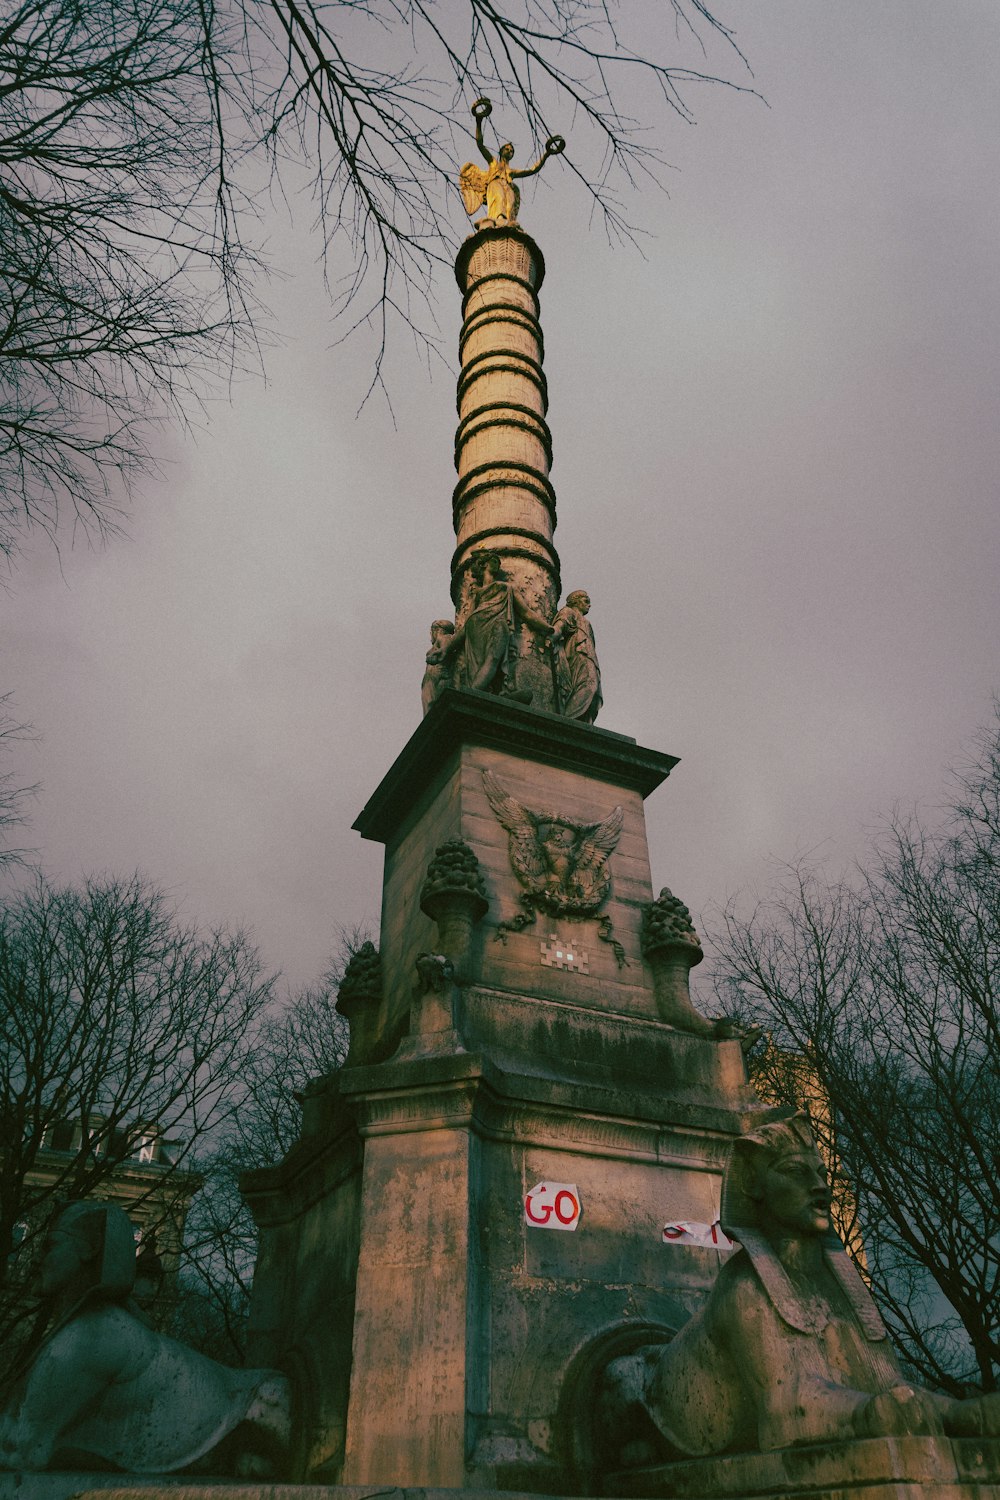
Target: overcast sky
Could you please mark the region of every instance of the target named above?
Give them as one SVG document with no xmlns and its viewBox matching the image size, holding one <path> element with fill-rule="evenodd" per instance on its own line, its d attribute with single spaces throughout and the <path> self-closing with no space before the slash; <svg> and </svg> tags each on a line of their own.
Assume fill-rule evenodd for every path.
<svg viewBox="0 0 1000 1500">
<path fill-rule="evenodd" d="M 934 804 L 996 689 L 1000 344 L 1000 7 L 981 0 L 764 0 L 719 8 L 733 22 L 766 102 L 709 87 L 690 97 L 699 121 L 665 139 L 670 191 L 629 205 L 648 232 L 643 253 L 606 244 L 561 162 L 526 186 L 520 217 L 547 257 L 542 303 L 564 586 L 588 588 L 605 682 L 601 724 L 682 759 L 647 806 L 654 885 L 668 884 L 702 919 L 734 889 L 769 880 L 769 860 L 816 848 L 835 863 L 858 853 L 878 814 L 897 802 Z M 0 602 L 8 645 L 3 682 L 41 738 L 19 756 L 24 775 L 43 784 L 30 838 L 53 877 L 141 868 L 169 888 L 190 918 L 250 924 L 268 962 L 297 986 L 320 974 L 339 925 L 378 919 L 382 852 L 350 830 L 354 818 L 417 724 L 428 621 L 449 611 L 454 370 L 461 305 L 451 272 L 439 276 L 438 314 L 453 367 L 428 372 L 401 341 L 389 371 L 396 425 L 378 398 L 354 415 L 367 384 L 370 345 L 337 345 L 304 204 L 294 227 L 276 214 L 270 252 L 285 274 L 268 292 L 283 342 L 268 357 L 268 384 L 248 380 L 191 435 L 164 434 L 165 480 L 148 487 L 131 515 L 130 537 L 101 552 L 32 546 Z M 456 249 L 467 228 L 456 192 L 453 210 Z"/>
</svg>

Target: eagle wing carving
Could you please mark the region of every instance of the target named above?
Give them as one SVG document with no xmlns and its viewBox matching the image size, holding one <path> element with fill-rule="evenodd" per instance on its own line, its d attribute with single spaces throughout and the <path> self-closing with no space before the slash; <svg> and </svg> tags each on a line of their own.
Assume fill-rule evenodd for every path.
<svg viewBox="0 0 1000 1500">
<path fill-rule="evenodd" d="M 595 850 L 607 856 L 613 852 L 617 845 L 622 831 L 624 818 L 622 806 L 618 806 L 600 823 L 586 830 L 582 840 L 581 855 L 577 866 Z"/>
<path fill-rule="evenodd" d="M 624 818 L 623 810 L 619 805 L 603 821 L 582 830 L 574 874 L 577 898 L 584 906 L 598 907 L 610 891 L 611 875 L 608 860 L 618 843 L 622 831 Z"/>
<path fill-rule="evenodd" d="M 468 162 L 461 167 L 459 175 L 459 186 L 466 212 L 471 216 L 484 204 L 486 192 L 486 173 L 476 163 Z"/>
<path fill-rule="evenodd" d="M 624 822 L 623 809 L 617 806 L 601 823 L 578 825 L 558 815 L 529 810 L 504 791 L 491 772 L 484 769 L 482 776 L 485 793 L 496 818 L 508 833 L 511 864 L 527 895 L 521 899 L 557 914 L 584 915 L 597 911 L 611 889 L 609 857 L 618 844 Z"/>
<path fill-rule="evenodd" d="M 482 772 L 484 790 L 496 818 L 509 834 L 509 849 L 512 866 L 519 880 L 530 890 L 538 889 L 546 876 L 546 866 L 538 841 L 535 820 L 525 807 L 504 791 L 488 769 Z"/>
</svg>

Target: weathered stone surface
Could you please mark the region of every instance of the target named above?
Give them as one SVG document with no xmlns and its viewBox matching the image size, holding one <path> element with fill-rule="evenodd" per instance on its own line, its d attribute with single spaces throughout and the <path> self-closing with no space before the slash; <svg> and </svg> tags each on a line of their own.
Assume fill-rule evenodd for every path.
<svg viewBox="0 0 1000 1500">
<path fill-rule="evenodd" d="M 401 1483 L 416 1473 L 434 1485 L 460 1484 L 463 1478 L 467 1387 L 476 1374 L 469 1359 L 467 1332 L 468 1300 L 476 1269 L 469 1242 L 470 1155 L 477 1147 L 468 1131 L 441 1129 L 370 1136 L 366 1143 L 364 1178 L 365 1233 L 360 1254 L 347 1437 L 343 1476 L 345 1482 Z"/>
<path fill-rule="evenodd" d="M 291 1475 L 322 1474 L 329 1463 L 338 1468 L 343 1456 L 354 1317 L 354 1299 L 361 1232 L 362 1144 L 352 1115 L 340 1099 L 336 1075 L 331 1081 L 324 1126 L 299 1142 L 281 1164 L 244 1175 L 241 1186 L 261 1229 L 249 1328 L 249 1358 L 278 1364 L 292 1379 L 296 1402 Z"/>
<path fill-rule="evenodd" d="M 804 1500 L 1000 1500 L 1000 1450 L 996 1442 L 918 1437 L 907 1437 L 810 1446 L 766 1455 L 736 1455 L 610 1475 L 604 1495 L 648 1500 L 780 1500 L 789 1495 Z M 0 1500 L 129 1500 L 138 1495 L 144 1500 L 490 1500 L 496 1489 L 283 1484 L 159 1478 L 137 1475 L 66 1474 L 0 1475 Z M 507 1491 L 510 1500 L 537 1500 L 537 1492 Z"/>
<path fill-rule="evenodd" d="M 359 820 L 362 831 L 387 843 L 381 941 L 383 984 L 376 1043 L 364 1065 L 343 1068 L 324 1095 L 325 1132 L 308 1134 L 279 1168 L 247 1178 L 247 1194 L 261 1227 L 261 1259 L 254 1299 L 254 1355 L 308 1373 L 316 1404 L 306 1418 L 296 1477 L 398 1484 L 411 1481 L 567 1491 L 575 1472 L 569 1442 L 572 1393 L 604 1351 L 673 1333 L 705 1300 L 719 1264 L 718 1250 L 664 1245 L 661 1228 L 671 1218 L 714 1221 L 727 1147 L 755 1116 L 738 1043 L 687 1035 L 657 1019 L 652 982 L 639 945 L 642 908 L 653 899 L 641 801 L 676 763 L 626 738 L 492 698 L 450 691 L 437 701 Z M 597 826 L 622 808 L 618 840 L 608 852 L 610 883 L 590 917 L 543 912 L 534 926 L 497 937 L 501 924 L 523 909 L 507 829 L 498 821 L 484 787 L 484 770 L 527 807 L 555 809 L 574 826 Z M 469 851 L 490 908 L 471 932 L 457 985 L 423 988 L 416 984 L 417 956 L 447 953 L 437 903 L 452 883 L 436 854 L 457 840 Z M 575 1183 L 583 1209 L 574 1231 L 556 1234 L 526 1222 L 525 1197 L 537 1182 Z M 295 1288 L 327 1276 L 339 1293 L 330 1307 Z M 622 967 L 601 929 L 608 914 L 627 961 Z M 349 1282 L 344 1263 L 354 1256 L 359 1274 Z"/>
<path fill-rule="evenodd" d="M 923 1500 L 997 1500 L 1000 1495 L 1000 1444 L 995 1440 L 950 1439 L 925 1436 L 905 1436 L 803 1446 L 764 1454 L 741 1454 L 617 1473 L 607 1477 L 605 1493 L 613 1496 L 646 1497 L 672 1496 L 679 1500 L 742 1500 L 793 1495 L 809 1500 Z"/>
<path fill-rule="evenodd" d="M 392 1484 L 394 1473 L 482 1474 L 508 1487 L 528 1480 L 558 1488 L 560 1400 L 573 1366 L 595 1331 L 615 1330 L 634 1317 L 659 1330 L 677 1328 L 706 1294 L 719 1259 L 716 1251 L 668 1249 L 661 1242 L 662 1223 L 672 1215 L 711 1220 L 716 1215 L 720 1165 L 737 1120 L 722 1098 L 711 1108 L 697 1089 L 674 1107 L 652 1085 L 636 1093 L 608 1077 L 583 1086 L 568 1063 L 563 1079 L 516 1073 L 511 1057 L 499 1069 L 480 1055 L 390 1062 L 340 1075 L 365 1141 L 364 1238 L 354 1345 L 350 1411 L 366 1414 L 349 1440 L 344 1474 Z M 556 1235 L 530 1229 L 524 1220 L 523 1197 L 536 1181 L 567 1175 L 579 1186 L 584 1214 L 576 1234 Z M 495 996 L 475 990 L 466 996 L 489 1011 Z M 695 1050 L 714 1051 L 712 1044 L 684 1041 Z"/>
<path fill-rule="evenodd" d="M 390 1483 L 402 1471 L 468 1477 L 477 1464 L 496 1482 L 504 1433 L 520 1441 L 518 1461 L 508 1458 L 504 1488 L 528 1481 L 558 1489 L 560 1402 L 576 1361 L 595 1334 L 643 1319 L 642 1327 L 675 1330 L 706 1295 L 718 1264 L 717 1252 L 663 1246 L 661 1226 L 671 1216 L 711 1221 L 716 1216 L 722 1163 L 733 1133 L 747 1123 L 749 1106 L 736 1044 L 728 1080 L 707 1059 L 724 1049 L 647 1022 L 633 1041 L 634 1022 L 583 1011 L 557 1018 L 550 1063 L 543 1067 L 536 1011 L 530 999 L 477 988 L 463 992 L 465 1039 L 480 1038 L 487 1053 L 402 1059 L 340 1073 L 338 1107 L 351 1115 L 365 1154 L 358 1218 L 359 1299 L 350 1325 L 314 1294 L 301 1307 L 295 1280 L 343 1276 L 346 1241 L 325 1242 L 345 1210 L 336 1198 L 353 1195 L 353 1179 L 317 1183 L 317 1160 L 294 1155 L 270 1174 L 254 1174 L 248 1194 L 262 1224 L 262 1265 L 255 1294 L 256 1352 L 285 1364 L 292 1349 L 324 1401 L 310 1419 L 319 1436 L 302 1472 Z M 535 1182 L 551 1178 L 576 1181 L 583 1201 L 582 1223 L 574 1234 L 552 1234 L 526 1226 L 522 1198 Z M 344 1469 L 336 1416 L 348 1403 L 322 1388 L 351 1366 L 351 1423 Z M 263 1343 L 262 1297 L 276 1278 L 286 1284 Z M 671 1042 L 688 1058 L 665 1068 Z M 574 1025 L 581 1027 L 575 1061 L 568 1040 Z M 635 1084 L 639 1056 L 644 1059 L 645 1086 Z M 677 1093 L 667 1093 L 656 1073 L 667 1074 Z M 631 1080 L 619 1064 L 631 1055 Z"/>
<path fill-rule="evenodd" d="M 639 940 L 642 906 L 653 898 L 641 798 L 676 764 L 674 758 L 641 749 L 630 739 L 474 694 L 448 692 L 434 706 L 355 824 L 363 833 L 387 843 L 381 940 L 386 991 L 380 1024 L 389 1054 L 401 1037 L 410 1003 L 411 975 L 418 952 L 434 951 L 435 929 L 418 904 L 424 873 L 436 847 L 448 837 L 461 837 L 477 855 L 491 909 L 473 936 L 467 979 L 572 1003 L 649 1017 L 656 1015 L 651 974 L 644 965 Z M 523 913 L 524 887 L 511 863 L 509 832 L 498 822 L 482 779 L 485 770 L 523 807 L 553 809 L 580 826 L 601 824 L 620 806 L 623 826 L 610 859 L 611 891 L 598 913 L 611 919 L 610 937 L 622 944 L 622 964 L 598 917 L 542 913 L 526 931 L 509 931 L 509 923 Z M 556 948 L 568 952 L 583 947 L 587 966 L 552 962 Z"/>
<path fill-rule="evenodd" d="M 639 746 L 633 738 L 604 729 L 598 730 L 553 715 L 472 692 L 452 690 L 444 693 L 395 760 L 353 825 L 364 837 L 388 844 L 397 842 L 406 830 L 422 818 L 452 755 L 464 743 L 475 743 L 523 754 L 534 762 L 590 774 L 594 779 L 630 787 L 644 798 L 659 786 L 678 763 L 675 757 Z"/>
</svg>

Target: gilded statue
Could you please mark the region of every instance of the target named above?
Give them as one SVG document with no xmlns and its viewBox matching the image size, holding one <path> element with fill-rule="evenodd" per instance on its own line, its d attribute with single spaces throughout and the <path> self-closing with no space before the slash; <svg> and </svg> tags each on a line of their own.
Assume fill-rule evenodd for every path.
<svg viewBox="0 0 1000 1500">
<path fill-rule="evenodd" d="M 533 165 L 518 170 L 511 166 L 515 147 L 509 142 L 503 143 L 494 157 L 486 146 L 483 137 L 483 123 L 493 110 L 488 98 L 479 98 L 471 108 L 476 123 L 475 134 L 477 147 L 488 165 L 485 171 L 473 162 L 466 162 L 460 170 L 459 183 L 466 212 L 472 217 L 485 203 L 486 217 L 476 227 L 512 224 L 516 225 L 521 193 L 513 180 L 537 174 L 550 156 L 561 154 L 565 148 L 565 140 L 559 136 L 552 136 L 547 141 L 542 155 Z"/>
<path fill-rule="evenodd" d="M 42 1292 L 52 1311 L 46 1338 L 24 1365 L 8 1374 L 0 1408 L 0 1469 L 36 1471 L 52 1468 L 114 1469 L 160 1475 L 182 1469 L 203 1473 L 235 1472 L 263 1476 L 281 1467 L 289 1436 L 289 1390 L 287 1378 L 277 1370 L 227 1368 L 147 1326 L 132 1301 L 136 1262 L 132 1223 L 118 1205 L 86 1200 L 63 1208 L 47 1235 L 40 1270 Z"/>
<path fill-rule="evenodd" d="M 784 1110 L 736 1144 L 724 1177 L 721 1208 L 722 1230 L 743 1247 L 723 1265 L 706 1304 L 670 1343 L 615 1360 L 606 1372 L 602 1401 L 606 1423 L 621 1436 L 628 1406 L 634 1420 L 636 1404 L 676 1455 L 698 1456 L 881 1436 L 922 1435 L 989 1436 L 1000 1434 L 1000 1395 L 957 1400 L 915 1385 L 900 1369 L 875 1304 L 831 1225 L 831 1192 L 805 1114 Z"/>
<path fill-rule="evenodd" d="M 565 605 L 557 612 L 553 625 L 553 644 L 560 648 L 557 667 L 557 680 L 559 688 L 559 711 L 563 716 L 589 723 L 594 722 L 602 705 L 601 680 L 593 629 L 587 618 L 591 605 L 590 597 L 585 590 L 576 590 L 568 594 Z"/>
</svg>

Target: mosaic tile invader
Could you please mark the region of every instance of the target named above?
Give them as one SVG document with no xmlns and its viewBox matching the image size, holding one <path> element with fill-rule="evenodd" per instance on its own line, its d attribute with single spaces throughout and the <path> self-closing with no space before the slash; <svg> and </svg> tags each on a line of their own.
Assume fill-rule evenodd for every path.
<svg viewBox="0 0 1000 1500">
<path fill-rule="evenodd" d="M 589 956 L 587 950 L 569 941 L 563 939 L 553 932 L 540 941 L 540 957 L 542 965 L 584 973 L 589 973 Z"/>
</svg>

